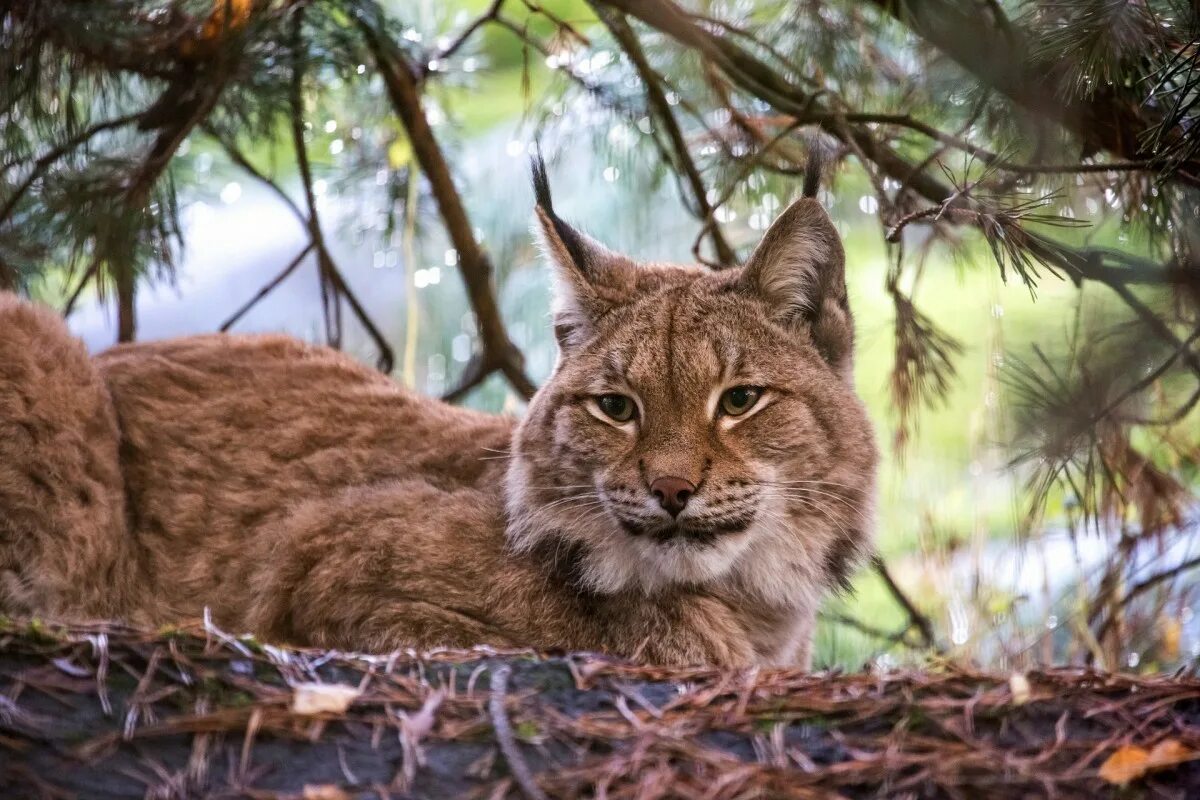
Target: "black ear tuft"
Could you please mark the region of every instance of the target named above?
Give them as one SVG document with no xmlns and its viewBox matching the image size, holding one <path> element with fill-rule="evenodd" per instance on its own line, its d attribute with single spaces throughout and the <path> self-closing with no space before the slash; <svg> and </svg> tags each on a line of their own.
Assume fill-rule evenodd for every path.
<svg viewBox="0 0 1200 800">
<path fill-rule="evenodd" d="M 589 271 L 592 267 L 589 257 L 589 247 L 583 237 L 574 229 L 558 217 L 554 210 L 550 187 L 544 160 L 540 153 L 530 158 L 531 178 L 537 206 L 552 227 L 559 240 L 579 269 Z"/>
<path fill-rule="evenodd" d="M 530 158 L 531 178 L 537 205 L 547 212 L 551 217 L 555 217 L 550 186 L 544 161 L 540 153 Z"/>
<path fill-rule="evenodd" d="M 809 146 L 802 187 L 802 196 L 808 198 L 815 198 L 819 192 L 823 168 L 824 155 L 818 143 L 814 141 Z"/>
</svg>

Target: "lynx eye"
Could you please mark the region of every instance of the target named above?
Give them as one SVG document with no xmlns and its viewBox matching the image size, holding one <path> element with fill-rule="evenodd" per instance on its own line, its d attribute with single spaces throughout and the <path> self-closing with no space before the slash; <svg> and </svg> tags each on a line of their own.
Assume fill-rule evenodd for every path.
<svg viewBox="0 0 1200 800">
<path fill-rule="evenodd" d="M 627 422 L 635 415 L 636 407 L 632 399 L 626 396 L 617 394 L 606 394 L 594 398 L 596 404 L 605 415 L 617 422 Z"/>
<path fill-rule="evenodd" d="M 727 390 L 721 396 L 719 406 L 721 411 L 730 416 L 739 416 L 750 410 L 762 396 L 763 391 L 761 387 L 745 386 L 738 386 Z"/>
</svg>

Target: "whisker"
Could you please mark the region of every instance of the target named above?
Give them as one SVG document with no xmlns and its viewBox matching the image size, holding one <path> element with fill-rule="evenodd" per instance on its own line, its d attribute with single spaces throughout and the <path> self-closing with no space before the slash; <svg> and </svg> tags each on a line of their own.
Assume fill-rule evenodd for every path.
<svg viewBox="0 0 1200 800">
<path fill-rule="evenodd" d="M 757 484 L 761 486 L 771 486 L 783 488 L 796 487 L 823 486 L 833 488 L 841 488 L 856 492 L 861 491 L 861 487 L 851 485 L 840 482 L 821 479 L 822 480 L 771 481 L 762 481 Z"/>
<path fill-rule="evenodd" d="M 789 494 L 773 494 L 772 496 L 780 499 L 798 502 L 808 509 L 821 514 L 824 519 L 835 526 L 842 533 L 848 536 L 850 532 L 844 523 L 848 521 L 833 513 L 833 509 L 819 502 L 817 498 L 795 493 Z M 852 512 L 858 512 L 856 508 L 847 504 L 848 510 Z"/>
<path fill-rule="evenodd" d="M 573 495 L 555 500 L 551 502 L 538 506 L 542 510 L 548 510 L 562 506 L 569 506 L 573 503 L 580 503 L 587 502 L 599 505 L 603 504 L 603 499 L 596 493 L 584 493 L 586 494 Z"/>
<path fill-rule="evenodd" d="M 563 490 L 574 489 L 589 489 L 593 488 L 593 484 L 579 484 L 577 485 L 529 485 L 528 488 L 547 490 L 552 490 L 559 489 Z"/>
<path fill-rule="evenodd" d="M 833 492 L 828 492 L 808 487 L 796 486 L 784 489 L 783 492 L 779 492 L 775 487 L 764 485 L 764 492 L 772 493 L 776 496 L 790 496 L 798 493 L 802 493 L 808 496 L 817 495 L 828 497 L 839 502 L 852 512 L 860 511 L 860 507 L 852 503 L 847 499 Z"/>
</svg>

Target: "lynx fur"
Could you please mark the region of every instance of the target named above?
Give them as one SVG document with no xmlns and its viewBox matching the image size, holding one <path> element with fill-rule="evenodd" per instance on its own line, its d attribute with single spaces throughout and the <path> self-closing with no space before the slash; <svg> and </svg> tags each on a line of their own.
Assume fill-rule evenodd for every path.
<svg viewBox="0 0 1200 800">
<path fill-rule="evenodd" d="M 696 266 L 640 264 L 606 249 L 556 216 L 542 170 L 535 168 L 539 221 L 559 290 L 554 323 L 561 357 L 520 420 L 470 411 L 411 393 L 341 353 L 281 336 L 208 335 L 119 346 L 91 358 L 54 312 L 11 295 L 0 295 L 0 611 L 59 619 L 120 619 L 151 626 L 210 614 L 219 626 L 277 642 L 368 651 L 487 644 L 600 651 L 663 664 L 808 663 L 815 615 L 824 595 L 842 585 L 868 549 L 876 455 L 870 422 L 851 385 L 852 329 L 840 239 L 820 204 L 801 198 L 782 214 L 743 267 L 718 271 Z"/>
</svg>

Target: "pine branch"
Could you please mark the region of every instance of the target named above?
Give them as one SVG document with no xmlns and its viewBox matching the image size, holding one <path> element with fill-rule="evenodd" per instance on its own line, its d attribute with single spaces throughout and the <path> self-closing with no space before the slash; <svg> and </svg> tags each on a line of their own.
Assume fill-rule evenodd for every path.
<svg viewBox="0 0 1200 800">
<path fill-rule="evenodd" d="M 298 8 L 293 20 L 293 72 L 291 97 L 292 111 L 290 118 L 292 139 L 306 202 L 306 220 L 311 242 L 316 253 L 322 290 L 328 342 L 340 350 L 342 330 L 340 300 L 344 298 L 379 350 L 377 366 L 383 373 L 390 373 L 394 367 L 395 360 L 392 348 L 349 287 L 334 260 L 325 239 L 319 216 L 311 169 L 304 137 L 303 108 L 303 91 L 304 69 L 303 8 Z M 250 163 L 243 157 L 239 160 L 245 164 Z M 276 188 L 277 194 L 283 195 L 282 191 Z"/>
<path fill-rule="evenodd" d="M 914 172 L 914 165 L 877 139 L 866 127 L 840 124 L 838 118 L 849 121 L 847 114 L 830 113 L 819 98 L 791 83 L 737 44 L 700 28 L 671 0 L 596 0 L 635 17 L 687 47 L 695 49 L 723 71 L 736 86 L 798 122 L 814 124 L 845 143 L 853 142 L 854 149 L 885 176 L 908 186 L 919 195 L 935 203 L 948 205 L 957 199 L 965 203 L 962 192 L 924 172 Z M 1140 303 L 1124 286 L 1131 276 L 1107 262 L 1111 254 L 1093 249 L 1076 249 L 1023 229 L 1018 223 L 1007 225 L 1007 234 L 1019 233 L 1018 242 L 1006 240 L 1003 251 L 1017 258 L 1020 267 L 1029 256 L 1053 268 L 1060 268 L 1072 281 L 1093 280 L 1109 286 L 1137 313 Z M 1200 267 L 1189 263 L 1138 269 L 1137 279 L 1144 283 L 1171 284 L 1200 275 Z M 1003 215 L 997 216 L 996 209 L 976 204 L 959 218 L 987 231 L 988 227 L 1004 221 Z M 1173 346 L 1179 346 L 1179 339 L 1162 323 L 1152 330 Z"/>
<path fill-rule="evenodd" d="M 1139 107 L 1124 103 L 1108 90 L 1098 90 L 1084 97 L 1065 86 L 1062 72 L 1030 59 L 1029 43 L 1009 25 L 997 32 L 995 24 L 966 4 L 953 0 L 871 0 L 872 4 L 938 48 L 982 82 L 1006 96 L 1031 113 L 1055 120 L 1083 140 L 1085 153 L 1107 150 L 1129 161 L 1139 162 L 1158 159 L 1158 152 L 1147 148 L 1154 141 L 1149 134 L 1161 126 L 1162 117 L 1144 105 Z M 1169 178 L 1200 188 L 1200 164 L 1185 159 L 1173 165 Z M 1157 133 L 1160 139 L 1176 140 L 1192 138 L 1187 131 L 1177 128 Z"/>
<path fill-rule="evenodd" d="M 29 173 L 0 208 L 0 225 L 8 219 L 26 193 L 47 171 L 55 163 L 76 149 L 102 133 L 128 126 L 140 120 L 143 112 L 138 112 L 95 124 L 52 149 L 37 159 Z"/>
<path fill-rule="evenodd" d="M 715 210 L 707 198 L 707 190 L 689 150 L 679 125 L 663 91 L 661 78 L 650 65 L 633 31 L 624 17 L 600 6 L 593 2 L 592 6 L 632 63 L 644 88 L 648 105 L 656 120 L 666 133 L 677 166 L 685 175 L 698 218 L 705 222 L 701 237 L 706 232 L 711 240 L 720 266 L 726 267 L 736 265 L 736 255 L 725 239 L 714 217 Z"/>
<path fill-rule="evenodd" d="M 524 372 L 522 354 L 511 341 L 505 328 L 494 292 L 494 271 L 489 257 L 477 241 L 443 154 L 421 105 L 417 73 L 396 45 L 368 21 L 360 18 L 360 29 L 382 77 L 394 110 L 404 127 L 422 172 L 428 179 L 448 234 L 458 254 L 460 274 L 466 287 L 468 299 L 475 316 L 482 349 L 476 370 L 466 375 L 463 386 L 450 394 L 455 397 L 482 381 L 490 372 L 501 371 L 518 393 L 528 399 L 537 388 Z"/>
</svg>

